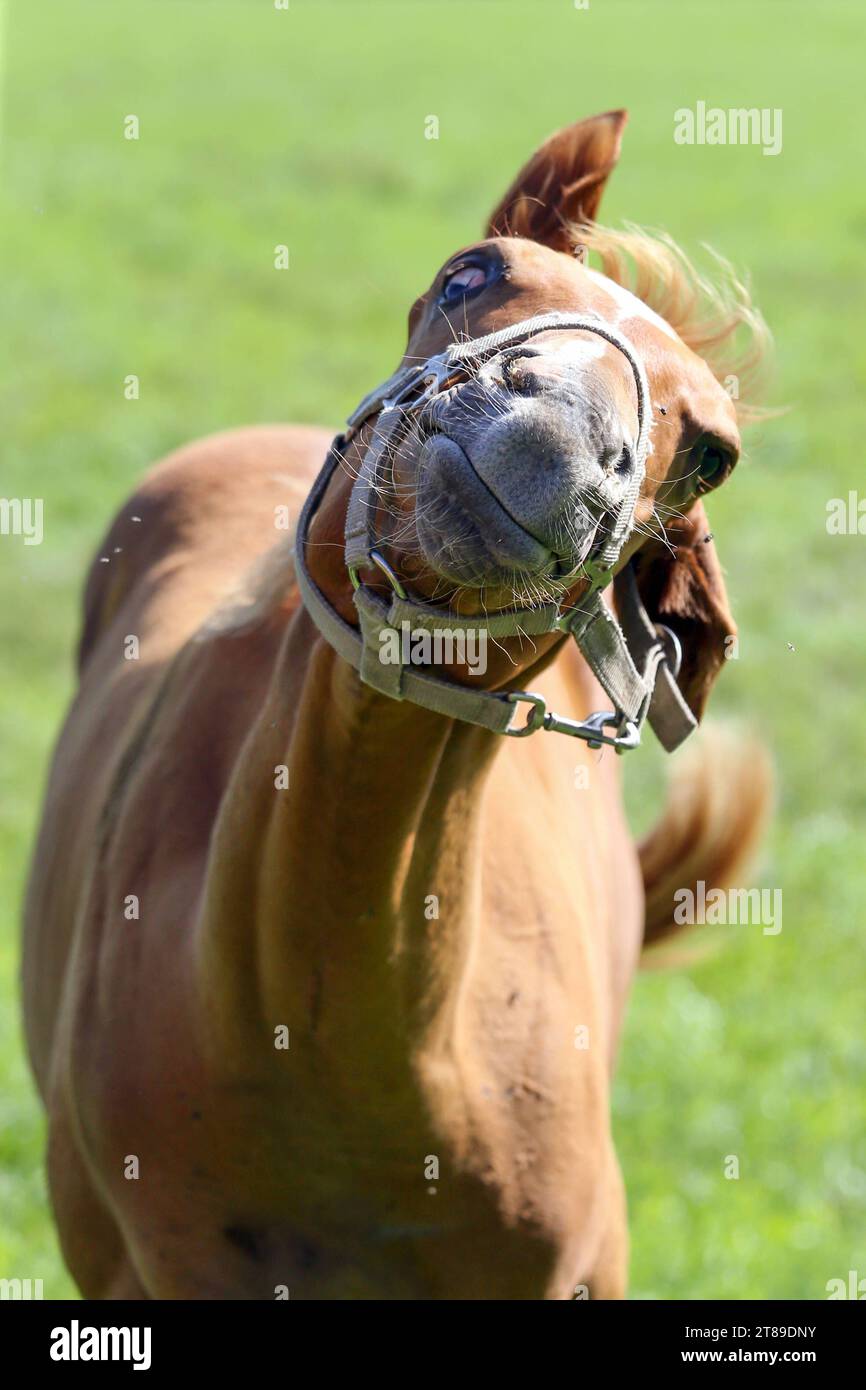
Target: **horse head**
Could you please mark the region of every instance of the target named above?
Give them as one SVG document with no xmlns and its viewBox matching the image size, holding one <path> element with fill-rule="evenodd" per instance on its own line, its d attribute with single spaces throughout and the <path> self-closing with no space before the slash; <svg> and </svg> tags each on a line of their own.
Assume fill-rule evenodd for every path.
<svg viewBox="0 0 866 1390">
<path fill-rule="evenodd" d="M 600 249 L 605 269 L 617 269 L 629 235 L 603 234 L 595 219 L 606 180 L 617 161 L 626 114 L 619 110 L 580 122 L 549 138 L 525 165 L 490 217 L 485 237 L 451 255 L 410 309 L 406 353 L 393 377 L 364 401 L 339 446 L 343 468 L 334 478 L 310 533 L 319 555 L 311 561 L 321 586 L 344 619 L 354 622 L 352 589 L 339 562 L 343 533 L 356 528 L 356 564 L 346 552 L 351 580 L 378 593 L 395 590 L 453 614 L 531 613 L 543 604 L 572 612 L 599 585 L 628 570 L 649 613 L 680 641 L 679 691 L 694 715 L 699 716 L 734 627 L 701 498 L 729 478 L 740 453 L 736 406 L 706 350 L 744 324 L 760 331 L 759 321 L 743 297 L 709 324 L 695 319 L 696 286 L 666 243 L 635 240 L 664 283 L 670 311 L 665 317 L 615 277 L 585 264 L 586 246 Z M 528 644 L 517 617 L 514 630 L 498 642 L 488 682 L 493 687 L 549 660 L 562 635 L 536 627 Z M 449 679 L 468 680 L 458 661 L 448 669 Z"/>
</svg>

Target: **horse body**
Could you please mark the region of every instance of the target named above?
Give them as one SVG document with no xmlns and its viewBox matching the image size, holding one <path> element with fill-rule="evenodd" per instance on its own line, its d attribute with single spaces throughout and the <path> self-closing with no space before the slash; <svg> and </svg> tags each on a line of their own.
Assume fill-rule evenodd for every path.
<svg viewBox="0 0 866 1390">
<path fill-rule="evenodd" d="M 345 683 L 340 720 L 330 729 L 321 687 L 342 677 L 292 593 L 245 632 L 195 634 L 233 575 L 248 566 L 293 478 L 302 495 L 329 439 L 322 433 L 274 428 L 207 440 L 164 464 L 122 511 L 101 552 L 122 548 L 112 580 L 112 613 L 98 616 L 76 706 L 56 760 L 48 801 L 75 819 L 46 822 L 27 916 L 36 924 L 25 960 L 31 1045 L 54 1126 L 52 1180 L 67 1257 L 91 1297 L 135 1280 L 152 1296 L 270 1296 L 282 1284 L 295 1296 L 521 1296 L 558 1279 L 560 1295 L 593 1278 L 602 1253 L 616 1245 L 616 1259 L 598 1276 L 614 1291 L 624 1280 L 620 1186 L 607 1126 L 607 1078 L 617 1026 L 643 927 L 636 857 L 620 818 L 613 758 L 534 740 L 519 761 L 492 757 L 483 732 L 451 724 Z M 598 695 L 576 659 L 545 674 L 551 697 L 586 709 Z M 282 865 L 285 893 L 271 883 L 260 936 L 248 928 L 265 846 Z M 77 924 L 64 956 L 57 951 L 52 898 L 58 883 L 78 888 L 63 920 Z M 91 1274 L 93 1233 L 124 1220 Z M 141 661 L 117 661 L 126 634 L 140 634 Z M 575 768 L 589 764 L 596 794 L 575 791 Z M 290 788 L 274 790 L 274 768 L 291 763 Z M 274 1028 L 290 1028 L 289 1051 L 274 1049 Z M 139 1177 L 124 1176 L 127 1156 L 139 1158 Z M 138 917 L 123 915 L 131 894 L 138 900 Z M 379 745 L 370 756 L 374 705 Z M 411 758 L 416 776 L 395 775 Z M 435 1158 L 439 1179 L 424 1179 Z"/>
<path fill-rule="evenodd" d="M 627 1279 L 623 1188 L 610 1134 L 609 1083 L 621 1018 L 645 930 L 640 862 L 623 817 L 616 756 L 545 735 L 516 743 L 374 691 L 328 646 L 300 601 L 286 545 L 274 543 L 274 509 L 298 510 L 330 443 L 325 431 L 275 426 L 219 435 L 182 450 L 155 469 L 112 524 L 88 579 L 77 694 L 55 757 L 27 903 L 23 989 L 30 1054 L 50 1119 L 49 1178 L 65 1256 L 85 1296 L 183 1298 L 470 1298 L 623 1296 Z M 639 572 L 647 597 L 688 640 L 682 688 L 699 713 L 731 622 L 682 442 L 709 428 L 727 438 L 733 411 L 705 366 L 632 298 L 614 300 L 558 248 L 559 220 L 533 240 L 504 239 L 512 262 L 496 270 L 495 294 L 525 301 L 511 322 L 552 301 L 627 316 L 669 413 L 652 487 L 665 479 L 682 506 L 681 549 L 659 544 Z M 634 426 L 633 385 L 616 352 L 576 332 L 573 358 L 534 355 L 521 366 L 520 448 L 543 434 L 547 489 L 556 504 L 568 382 L 596 373 L 585 412 L 613 423 L 619 452 Z M 491 688 L 529 676 L 554 707 L 582 718 L 606 702 L 581 655 L 546 637 L 530 644 L 511 638 L 492 654 Z M 588 217 L 617 150 L 622 113 L 585 123 L 543 158 L 564 161 Z M 354 612 L 341 549 L 350 478 L 331 486 L 310 538 L 317 584 L 349 622 Z M 659 922 L 670 917 L 664 878 L 709 831 L 700 808 L 652 858 Z M 520 459 L 503 413 L 483 466 L 518 487 Z M 434 301 L 413 309 L 410 359 L 442 346 Z M 429 481 L 464 467 L 457 445 L 438 435 L 428 450 Z M 723 811 L 743 839 L 756 809 L 732 775 Z M 439 582 L 418 556 L 392 551 L 424 592 Z M 396 496 L 410 497 L 412 457 L 395 459 Z M 259 562 L 250 605 L 225 596 Z M 481 458 L 477 409 L 463 444 Z M 596 467 L 586 446 L 572 477 Z M 543 208 L 527 178 L 528 208 Z M 484 503 L 496 521 L 495 485 Z M 466 542 L 458 563 L 477 560 Z"/>
</svg>

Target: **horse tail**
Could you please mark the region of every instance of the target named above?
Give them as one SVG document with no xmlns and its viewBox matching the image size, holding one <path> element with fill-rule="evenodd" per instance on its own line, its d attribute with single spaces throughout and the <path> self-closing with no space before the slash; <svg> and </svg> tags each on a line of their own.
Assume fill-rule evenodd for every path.
<svg viewBox="0 0 866 1390">
<path fill-rule="evenodd" d="M 759 843 L 773 799 L 772 763 L 766 748 L 756 740 L 713 727 L 702 735 L 696 747 L 678 763 L 668 787 L 667 801 L 660 819 L 639 843 L 638 850 L 646 897 L 644 947 L 653 946 L 683 929 L 674 919 L 675 893 L 686 888 L 693 892 L 701 880 L 707 889 L 731 886 L 750 861 Z"/>
</svg>

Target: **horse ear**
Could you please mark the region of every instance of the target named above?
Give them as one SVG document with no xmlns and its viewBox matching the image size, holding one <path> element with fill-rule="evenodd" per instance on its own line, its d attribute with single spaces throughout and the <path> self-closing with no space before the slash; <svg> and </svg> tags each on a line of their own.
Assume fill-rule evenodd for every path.
<svg viewBox="0 0 866 1390">
<path fill-rule="evenodd" d="M 721 568 L 703 505 L 697 502 L 686 515 L 676 519 L 667 528 L 668 546 L 659 541 L 651 541 L 642 546 L 632 560 L 640 596 L 652 621 L 665 624 L 675 632 L 681 643 L 683 657 L 678 683 L 685 699 L 696 718 L 701 719 L 712 687 L 736 640 L 736 626 L 730 611 Z"/>
<path fill-rule="evenodd" d="M 540 242 L 560 251 L 571 252 L 572 248 L 567 228 L 569 222 L 594 221 L 607 178 L 618 161 L 623 130 L 627 120 L 627 111 L 619 110 L 586 119 L 556 132 L 544 142 L 521 171 L 489 219 L 486 236 L 520 236 Z"/>
</svg>

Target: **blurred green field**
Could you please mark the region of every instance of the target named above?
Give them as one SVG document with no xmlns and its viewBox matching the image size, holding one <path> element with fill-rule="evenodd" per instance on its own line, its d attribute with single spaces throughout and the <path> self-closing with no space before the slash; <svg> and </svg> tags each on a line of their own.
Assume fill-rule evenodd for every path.
<svg viewBox="0 0 866 1390">
<path fill-rule="evenodd" d="M 271 0 L 18 3 L 5 7 L 0 208 L 3 314 L 1 495 L 45 498 L 45 544 L 0 536 L 0 1276 L 43 1278 L 47 1298 L 74 1292 L 57 1250 L 42 1178 L 43 1121 L 21 1047 L 16 983 L 20 894 L 50 747 L 69 696 L 81 577 L 106 520 L 149 462 L 189 438 L 234 424 L 284 419 L 337 423 L 400 356 L 408 306 L 447 254 L 473 238 L 519 164 L 550 129 L 583 115 L 627 104 L 632 119 L 602 216 L 665 228 L 692 253 L 706 240 L 752 273 L 756 296 L 778 338 L 777 400 L 790 412 L 754 431 L 735 480 L 710 506 L 741 635 L 740 659 L 730 664 L 714 699 L 714 714 L 742 719 L 765 736 L 778 761 L 781 805 L 754 881 L 784 890 L 783 933 L 731 927 L 723 954 L 687 972 L 643 975 L 635 989 L 616 1087 L 615 1125 L 631 1203 L 632 1297 L 823 1299 L 828 1279 L 866 1270 L 863 812 L 866 758 L 863 537 L 826 535 L 825 502 L 863 486 L 866 195 L 862 178 L 864 13 L 856 2 L 595 0 L 582 12 L 566 0 L 305 4 L 277 12 Z M 696 103 L 783 108 L 784 148 L 775 159 L 752 147 L 679 147 L 672 140 L 673 110 Z M 628 788 L 636 824 L 647 824 L 659 803 L 665 763 L 653 749 L 633 757 Z M 291 270 L 274 272 L 273 248 L 289 245 Z M 126 115 L 140 117 L 140 140 L 122 138 Z M 140 400 L 124 399 L 124 377 L 140 377 Z M 739 1156 L 740 1180 L 724 1179 L 724 1157 Z M 439 116 L 440 140 L 424 140 L 426 115 Z"/>
</svg>

